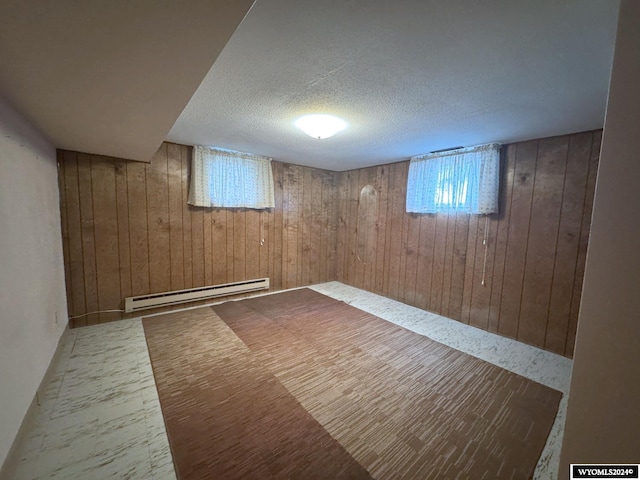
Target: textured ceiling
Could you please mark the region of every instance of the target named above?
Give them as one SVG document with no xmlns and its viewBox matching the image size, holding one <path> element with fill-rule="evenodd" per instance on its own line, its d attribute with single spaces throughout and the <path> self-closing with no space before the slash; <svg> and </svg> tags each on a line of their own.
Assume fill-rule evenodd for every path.
<svg viewBox="0 0 640 480">
<path fill-rule="evenodd" d="M 0 92 L 54 143 L 55 147 L 139 160 L 149 161 L 253 2 L 253 0 L 192 0 L 188 2 L 148 0 L 1 0 L 0 8 Z"/>
<path fill-rule="evenodd" d="M 444 148 L 494 142 L 510 142 L 600 128 L 603 124 L 619 2 L 610 0 L 496 0 L 479 2 L 474 0 L 326 0 L 320 1 L 258 0 L 224 49 L 168 135 L 170 142 L 210 145 L 270 156 L 278 160 L 339 171 L 401 160 L 417 154 Z M 329 139 L 319 140 L 306 136 L 292 125 L 297 116 L 315 111 L 338 115 L 349 123 L 349 128 Z"/>
</svg>

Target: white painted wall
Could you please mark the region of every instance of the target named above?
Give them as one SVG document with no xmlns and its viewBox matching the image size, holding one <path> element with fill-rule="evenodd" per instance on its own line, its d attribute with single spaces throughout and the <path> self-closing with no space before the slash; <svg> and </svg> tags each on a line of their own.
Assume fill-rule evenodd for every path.
<svg viewBox="0 0 640 480">
<path fill-rule="evenodd" d="M 67 321 L 56 155 L 55 148 L 0 96 L 0 466 L 4 463 L 25 414 L 48 368 Z"/>
<path fill-rule="evenodd" d="M 604 129 L 580 312 L 561 461 L 560 479 L 569 478 L 569 463 L 640 463 L 640 223 L 638 209 L 640 205 L 640 46 L 640 3 L 636 0 L 622 0 Z"/>
</svg>

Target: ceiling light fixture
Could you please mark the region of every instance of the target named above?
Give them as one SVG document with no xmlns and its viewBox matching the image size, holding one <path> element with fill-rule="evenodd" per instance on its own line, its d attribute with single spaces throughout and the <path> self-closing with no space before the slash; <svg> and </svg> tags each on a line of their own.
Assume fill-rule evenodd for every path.
<svg viewBox="0 0 640 480">
<path fill-rule="evenodd" d="M 306 134 L 312 137 L 320 139 L 328 138 L 343 130 L 347 127 L 347 123 L 341 119 L 331 115 L 323 114 L 312 114 L 303 116 L 296 120 L 294 124 Z"/>
</svg>

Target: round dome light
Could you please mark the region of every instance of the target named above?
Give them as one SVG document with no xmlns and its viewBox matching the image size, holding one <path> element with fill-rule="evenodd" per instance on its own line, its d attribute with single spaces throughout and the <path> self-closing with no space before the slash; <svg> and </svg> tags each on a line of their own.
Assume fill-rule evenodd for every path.
<svg viewBox="0 0 640 480">
<path fill-rule="evenodd" d="M 347 123 L 341 119 L 331 115 L 325 114 L 309 114 L 301 117 L 295 121 L 294 125 L 303 131 L 303 132 L 312 137 L 320 139 L 328 138 L 343 130 L 347 127 Z"/>
</svg>

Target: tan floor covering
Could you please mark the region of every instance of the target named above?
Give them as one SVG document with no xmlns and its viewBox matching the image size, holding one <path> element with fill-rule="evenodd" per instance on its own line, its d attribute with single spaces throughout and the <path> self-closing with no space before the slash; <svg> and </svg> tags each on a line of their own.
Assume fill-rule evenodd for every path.
<svg viewBox="0 0 640 480">
<path fill-rule="evenodd" d="M 182 478 L 366 478 L 367 472 L 376 479 L 530 478 L 552 425 L 561 393 L 462 353 L 311 290 L 305 289 L 217 305 L 211 309 L 201 309 L 143 320 L 175 463 Z M 205 472 L 223 468 L 224 476 L 183 476 L 183 472 Z"/>
</svg>

